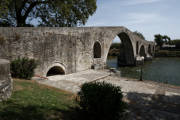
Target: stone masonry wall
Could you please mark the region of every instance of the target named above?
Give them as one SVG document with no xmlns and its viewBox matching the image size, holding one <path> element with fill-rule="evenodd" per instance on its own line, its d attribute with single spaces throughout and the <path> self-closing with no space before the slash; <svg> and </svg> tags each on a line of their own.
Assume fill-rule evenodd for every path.
<svg viewBox="0 0 180 120">
<path fill-rule="evenodd" d="M 106 64 L 107 57 L 109 50 L 111 44 L 113 40 L 118 34 L 123 32 L 129 36 L 130 41 L 132 44 L 133 53 L 131 55 L 127 53 L 127 63 L 134 63 L 135 58 L 136 54 L 136 41 L 147 46 L 152 43 L 141 39 L 133 34 L 131 31 L 124 27 L 77 27 L 65 28 L 67 27 L 55 28 L 42 27 L 34 28 L 4 28 L 0 27 L 0 58 L 10 60 L 10 61 L 19 57 L 25 57 L 32 58 L 38 61 L 38 66 L 36 70 L 35 69 L 35 74 L 43 76 L 47 76 L 46 75 L 48 71 L 53 65 L 57 65 L 62 66 L 65 70 L 65 74 L 68 74 L 85 70 L 90 69 L 93 64 L 101 63 L 102 65 Z M 93 47 L 95 42 L 99 42 L 101 46 L 101 58 L 95 59 L 93 55 Z"/>
</svg>

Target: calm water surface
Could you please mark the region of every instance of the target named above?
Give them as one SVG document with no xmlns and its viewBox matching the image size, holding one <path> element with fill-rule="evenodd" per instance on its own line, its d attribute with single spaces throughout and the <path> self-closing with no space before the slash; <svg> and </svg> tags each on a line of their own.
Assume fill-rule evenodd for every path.
<svg viewBox="0 0 180 120">
<path fill-rule="evenodd" d="M 153 61 L 146 62 L 143 66 L 143 79 L 145 80 L 149 80 L 166 83 L 174 85 L 176 85 L 180 86 L 180 58 L 166 58 L 162 57 L 164 58 L 154 58 Z M 140 67 L 122 67 L 118 68 L 117 65 L 117 59 L 114 57 L 109 57 L 107 63 L 107 64 L 109 67 L 113 67 L 119 69 L 121 71 L 121 75 L 119 76 L 125 77 L 129 77 L 139 79 L 140 77 Z"/>
</svg>

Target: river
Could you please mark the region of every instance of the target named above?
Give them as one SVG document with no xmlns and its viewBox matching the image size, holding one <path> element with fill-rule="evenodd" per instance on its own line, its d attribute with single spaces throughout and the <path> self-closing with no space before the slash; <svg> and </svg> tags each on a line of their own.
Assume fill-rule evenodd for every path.
<svg viewBox="0 0 180 120">
<path fill-rule="evenodd" d="M 174 58 L 176 57 L 171 58 L 169 57 L 167 58 L 164 57 L 160 58 L 154 58 L 153 61 L 149 61 L 145 62 L 145 63 L 142 68 L 143 72 L 143 80 L 149 80 L 153 81 L 166 83 L 174 85 L 180 86 L 180 58 Z M 140 67 L 117 67 L 117 61 L 116 57 L 108 57 L 107 64 L 110 67 L 117 68 L 119 71 L 120 69 L 121 75 L 119 76 L 123 77 L 127 77 L 139 79 L 140 77 Z"/>
</svg>

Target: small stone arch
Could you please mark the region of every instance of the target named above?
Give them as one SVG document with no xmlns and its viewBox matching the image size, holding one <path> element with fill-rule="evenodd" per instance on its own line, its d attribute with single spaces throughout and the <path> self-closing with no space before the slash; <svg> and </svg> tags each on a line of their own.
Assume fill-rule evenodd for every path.
<svg viewBox="0 0 180 120">
<path fill-rule="evenodd" d="M 60 75 L 65 75 L 66 74 L 65 67 L 62 65 L 58 63 L 56 63 L 52 65 L 47 69 L 46 76 Z"/>
<path fill-rule="evenodd" d="M 94 44 L 93 49 L 93 54 L 94 58 L 101 58 L 101 45 L 97 40 Z"/>
<path fill-rule="evenodd" d="M 146 56 L 145 48 L 143 44 L 140 49 L 140 56 L 145 58 Z"/>
<path fill-rule="evenodd" d="M 140 54 L 139 53 L 139 42 L 137 40 L 136 45 L 136 55 Z"/>
</svg>

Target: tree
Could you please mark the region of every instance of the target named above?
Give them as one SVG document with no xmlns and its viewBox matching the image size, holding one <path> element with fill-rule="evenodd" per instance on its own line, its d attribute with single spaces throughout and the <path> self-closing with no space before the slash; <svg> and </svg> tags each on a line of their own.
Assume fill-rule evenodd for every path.
<svg viewBox="0 0 180 120">
<path fill-rule="evenodd" d="M 110 49 L 120 49 L 122 45 L 121 43 L 112 43 L 112 46 L 111 44 Z"/>
<path fill-rule="evenodd" d="M 32 26 L 31 21 L 35 19 L 36 19 L 39 26 L 47 26 L 56 27 L 65 26 L 69 27 L 74 26 L 85 24 L 88 18 L 95 12 L 97 7 L 96 4 L 96 0 L 9 0 L 8 12 L 8 16 L 3 16 L 0 20 L 0 25 L 5 23 L 10 26 L 15 26 L 19 27 L 28 26 Z M 1 7 L 3 6 L 0 3 Z"/>
<path fill-rule="evenodd" d="M 156 34 L 154 37 L 156 38 L 154 39 L 158 47 L 159 46 L 161 48 L 164 42 L 163 40 L 163 36 L 159 34 Z"/>
<path fill-rule="evenodd" d="M 1 17 L 6 16 L 7 16 L 8 7 L 9 1 L 10 0 L 0 0 L 0 20 L 1 18 Z"/>
<path fill-rule="evenodd" d="M 0 0 L 0 26 L 4 27 L 9 26 L 9 25 L 8 21 L 3 18 L 6 18 L 8 17 L 8 8 L 10 1 L 11 0 Z"/>
<path fill-rule="evenodd" d="M 164 35 L 164 36 L 160 34 L 157 34 L 153 37 L 155 37 L 155 42 L 157 43 L 157 47 L 158 46 L 161 48 L 164 43 L 167 44 L 171 44 L 172 40 L 171 42 L 171 38 L 166 35 Z"/>
<path fill-rule="evenodd" d="M 141 38 L 145 40 L 145 38 L 142 33 L 141 33 L 137 31 L 132 32 Z"/>
<path fill-rule="evenodd" d="M 163 41 L 167 44 L 171 44 L 171 40 L 170 37 L 169 37 L 166 35 L 163 36 Z"/>
</svg>

